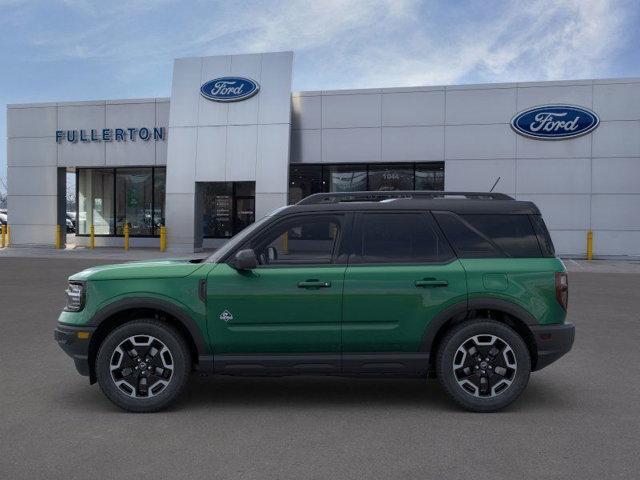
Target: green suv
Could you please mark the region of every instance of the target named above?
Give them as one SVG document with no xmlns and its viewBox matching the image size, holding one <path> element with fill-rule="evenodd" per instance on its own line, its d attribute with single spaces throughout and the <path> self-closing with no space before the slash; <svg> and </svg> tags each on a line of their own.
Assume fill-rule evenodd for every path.
<svg viewBox="0 0 640 480">
<path fill-rule="evenodd" d="M 139 412 L 157 411 L 171 403 L 182 391 L 192 370 L 224 375 L 322 375 L 438 378 L 449 397 L 468 410 L 490 412 L 509 405 L 523 392 L 532 371 L 541 369 L 571 350 L 575 326 L 565 321 L 568 295 L 567 273 L 555 251 L 539 211 L 533 203 L 494 193 L 405 192 L 360 192 L 311 195 L 297 204 L 277 210 L 240 232 L 209 257 L 198 260 L 159 260 L 90 268 L 70 277 L 65 308 L 59 318 L 54 338 L 73 359 L 78 371 L 98 383 L 107 397 L 125 410 Z"/>
</svg>

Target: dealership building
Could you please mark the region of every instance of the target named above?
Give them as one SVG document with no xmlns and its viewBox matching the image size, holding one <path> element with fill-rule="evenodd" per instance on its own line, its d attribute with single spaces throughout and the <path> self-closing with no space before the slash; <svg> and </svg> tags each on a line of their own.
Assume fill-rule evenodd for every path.
<svg viewBox="0 0 640 480">
<path fill-rule="evenodd" d="M 67 173 L 75 172 L 77 197 L 76 244 L 87 245 L 92 226 L 98 246 L 121 246 L 126 225 L 133 246 L 158 247 L 160 226 L 166 225 L 168 248 L 179 253 L 215 247 L 259 217 L 316 192 L 367 190 L 411 190 L 496 191 L 536 203 L 543 213 L 559 255 L 580 257 L 586 255 L 587 233 L 592 230 L 595 257 L 640 257 L 640 79 L 613 79 L 291 92 L 293 52 L 279 52 L 177 59 L 174 64 L 171 97 L 9 105 L 7 113 L 8 187 L 8 218 L 13 246 L 54 245 L 56 225 L 65 225 Z"/>
</svg>

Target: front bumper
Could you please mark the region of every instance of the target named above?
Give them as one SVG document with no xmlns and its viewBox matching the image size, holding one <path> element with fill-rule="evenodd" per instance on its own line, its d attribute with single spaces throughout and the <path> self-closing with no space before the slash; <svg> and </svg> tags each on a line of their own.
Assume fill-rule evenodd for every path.
<svg viewBox="0 0 640 480">
<path fill-rule="evenodd" d="M 534 370 L 539 370 L 549 365 L 570 351 L 573 345 L 575 334 L 575 327 L 573 323 L 568 322 L 560 325 L 539 325 L 531 327 L 537 349 L 537 359 Z"/>
<path fill-rule="evenodd" d="M 95 331 L 95 327 L 81 327 L 65 325 L 59 323 L 54 331 L 54 338 L 65 353 L 67 353 L 74 361 L 77 370 L 82 376 L 90 376 L 90 368 L 88 358 L 90 341 L 92 336 Z"/>
</svg>

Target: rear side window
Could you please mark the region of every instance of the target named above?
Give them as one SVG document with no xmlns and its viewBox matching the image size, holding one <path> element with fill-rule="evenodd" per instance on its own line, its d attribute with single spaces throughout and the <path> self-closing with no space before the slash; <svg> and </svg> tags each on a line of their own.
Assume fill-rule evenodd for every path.
<svg viewBox="0 0 640 480">
<path fill-rule="evenodd" d="M 431 216 L 426 213 L 365 213 L 358 217 L 359 228 L 356 229 L 357 235 L 354 247 L 354 263 L 438 263 L 447 261 L 453 258 L 453 252 L 435 225 Z"/>
<path fill-rule="evenodd" d="M 436 217 L 446 235 L 460 258 L 491 258 L 495 257 L 534 258 L 542 256 L 541 250 L 536 233 L 528 215 L 471 214 L 458 216 L 449 212 L 438 212 Z"/>
<path fill-rule="evenodd" d="M 460 217 L 450 212 L 434 212 L 434 216 L 459 258 L 489 258 L 504 257 L 505 255 L 501 250 L 484 235 L 475 229 Z"/>
<path fill-rule="evenodd" d="M 463 218 L 473 227 L 483 234 L 492 241 L 505 253 L 509 256 L 517 258 L 538 257 L 542 256 L 538 240 L 528 215 L 496 215 L 480 214 L 478 215 L 464 215 Z"/>
</svg>

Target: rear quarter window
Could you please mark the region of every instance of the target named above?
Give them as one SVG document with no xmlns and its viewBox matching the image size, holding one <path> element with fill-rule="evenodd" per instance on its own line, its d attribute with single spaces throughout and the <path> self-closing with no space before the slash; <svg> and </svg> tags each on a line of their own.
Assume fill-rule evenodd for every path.
<svg viewBox="0 0 640 480">
<path fill-rule="evenodd" d="M 437 220 L 454 249 L 460 258 L 494 258 L 499 257 L 524 258 L 541 257 L 542 253 L 536 232 L 528 215 L 478 214 L 457 215 L 450 212 L 433 212 Z"/>
</svg>

